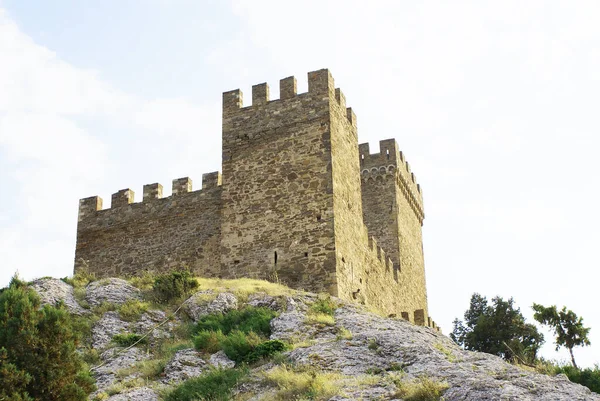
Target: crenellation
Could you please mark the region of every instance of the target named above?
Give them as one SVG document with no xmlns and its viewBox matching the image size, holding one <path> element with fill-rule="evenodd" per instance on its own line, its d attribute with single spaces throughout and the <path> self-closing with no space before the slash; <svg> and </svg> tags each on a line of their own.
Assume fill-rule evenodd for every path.
<svg viewBox="0 0 600 401">
<path fill-rule="evenodd" d="M 356 129 L 357 125 L 357 119 L 356 115 L 351 107 L 347 107 L 349 108 L 346 108 L 346 116 L 351 126 L 355 129 Z"/>
<path fill-rule="evenodd" d="M 262 84 L 252 85 L 252 106 L 257 107 L 265 104 L 270 101 L 269 96 L 270 96 L 269 91 L 269 87 L 267 83 L 260 83 Z"/>
<path fill-rule="evenodd" d="M 419 309 L 414 311 L 414 323 L 417 325 L 421 326 L 425 326 L 426 318 L 424 309 Z"/>
<path fill-rule="evenodd" d="M 135 192 L 128 188 L 120 190 L 112 195 L 111 202 L 111 208 L 115 208 L 119 207 L 126 206 L 134 202 L 134 198 Z"/>
<path fill-rule="evenodd" d="M 297 95 L 297 82 L 295 76 L 291 76 L 280 80 L 280 99 L 283 100 L 292 98 Z"/>
<path fill-rule="evenodd" d="M 206 190 L 214 188 L 222 185 L 222 178 L 221 173 L 217 171 L 218 172 L 212 172 L 203 174 L 202 177 L 202 190 Z"/>
<path fill-rule="evenodd" d="M 95 212 L 102 209 L 103 205 L 103 201 L 101 197 L 97 196 L 91 196 L 93 197 L 84 198 L 79 200 L 79 206 L 78 221 L 81 221 L 91 215 L 95 214 Z"/>
<path fill-rule="evenodd" d="M 158 199 L 162 198 L 163 194 L 163 187 L 162 185 L 158 183 L 153 183 L 155 184 L 150 184 L 144 185 L 143 190 L 143 201 L 146 202 L 153 199 Z"/>
<path fill-rule="evenodd" d="M 346 109 L 346 100 L 345 96 L 341 90 L 342 89 L 336 88 L 335 91 L 335 97 L 337 102 L 340 106 L 341 108 Z"/>
<path fill-rule="evenodd" d="M 331 95 L 335 90 L 335 86 L 333 78 L 329 70 L 327 69 L 321 69 L 321 70 L 310 72 L 308 74 L 308 92 L 315 94 Z"/>
<path fill-rule="evenodd" d="M 184 177 L 182 178 L 174 179 L 172 182 L 172 195 L 178 195 L 190 192 L 192 192 L 192 180 L 188 177 Z"/>
<path fill-rule="evenodd" d="M 239 109 L 243 107 L 243 94 L 240 89 L 236 89 L 231 91 L 225 92 L 223 94 L 223 114 L 226 114 L 238 111 Z"/>
<path fill-rule="evenodd" d="M 200 275 L 223 278 L 247 277 L 275 280 L 292 287 L 318 292 L 325 291 L 342 298 L 369 305 L 390 315 L 397 315 L 421 325 L 435 326 L 428 313 L 422 246 L 421 226 L 424 219 L 421 188 L 394 139 L 380 140 L 378 153 L 370 154 L 368 143 L 358 145 L 356 117 L 341 89 L 336 87 L 329 69 L 308 72 L 308 92 L 297 94 L 297 79 L 292 76 L 279 80 L 280 99 L 271 100 L 267 82 L 252 86 L 252 104 L 244 107 L 242 91 L 238 89 L 223 93 L 222 145 L 222 171 L 202 174 L 202 189 L 194 191 L 189 176 L 172 180 L 172 196 L 163 197 L 161 184 L 143 185 L 143 202 L 134 203 L 134 193 L 129 188 L 115 193 L 110 210 L 102 210 L 102 198 L 93 197 L 80 200 L 75 269 L 87 266 L 100 277 L 113 274 L 134 275 L 146 270 L 163 271 L 187 266 Z"/>
</svg>

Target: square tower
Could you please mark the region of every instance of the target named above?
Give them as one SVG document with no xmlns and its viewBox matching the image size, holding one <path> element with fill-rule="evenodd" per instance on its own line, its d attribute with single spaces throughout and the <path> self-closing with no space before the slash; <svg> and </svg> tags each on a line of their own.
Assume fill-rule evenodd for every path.
<svg viewBox="0 0 600 401">
<path fill-rule="evenodd" d="M 348 246 L 343 238 L 355 226 L 362 235 L 362 214 L 360 198 L 360 179 L 355 118 L 350 109 L 346 109 L 344 95 L 335 88 L 333 79 L 329 71 L 325 69 L 308 73 L 308 93 L 297 94 L 295 77 L 280 80 L 280 99 L 270 101 L 268 84 L 255 85 L 252 89 L 252 106 L 243 107 L 241 90 L 223 93 L 223 158 L 221 264 L 223 277 L 253 277 L 281 281 L 293 287 L 316 291 L 326 291 L 338 296 L 337 267 L 341 262 L 343 250 Z"/>
</svg>

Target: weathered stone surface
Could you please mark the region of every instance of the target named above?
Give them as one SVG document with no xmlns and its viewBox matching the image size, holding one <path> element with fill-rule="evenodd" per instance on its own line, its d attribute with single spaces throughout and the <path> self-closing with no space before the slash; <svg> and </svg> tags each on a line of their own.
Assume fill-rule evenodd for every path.
<svg viewBox="0 0 600 401">
<path fill-rule="evenodd" d="M 177 352 L 167 364 L 164 370 L 164 375 L 161 381 L 166 384 L 173 384 L 181 382 L 187 379 L 199 376 L 208 368 L 208 364 L 195 349 L 185 349 Z"/>
<path fill-rule="evenodd" d="M 234 294 L 228 293 L 220 293 L 214 297 L 212 291 L 202 291 L 193 295 L 184 305 L 184 309 L 190 318 L 196 322 L 203 316 L 213 313 L 225 313 L 238 307 L 238 301 Z"/>
<path fill-rule="evenodd" d="M 33 289 L 39 294 L 42 304 L 47 304 L 55 306 L 57 302 L 62 301 L 70 313 L 80 315 L 90 312 L 79 305 L 74 296 L 74 290 L 72 286 L 59 279 L 51 278 L 42 278 L 36 280 L 30 284 L 32 289 Z"/>
<path fill-rule="evenodd" d="M 141 294 L 140 290 L 133 286 L 123 279 L 115 278 L 107 278 L 90 283 L 86 289 L 86 301 L 92 306 L 97 306 L 106 302 L 120 305 L 132 299 L 141 299 Z"/>
<path fill-rule="evenodd" d="M 235 367 L 235 362 L 229 359 L 226 354 L 222 351 L 218 351 L 217 353 L 212 354 L 209 360 L 209 363 L 214 366 L 218 368 L 231 368 Z"/>
<path fill-rule="evenodd" d="M 114 194 L 111 208 L 103 210 L 101 198 L 92 197 L 80 200 L 75 269 L 88 265 L 100 276 L 140 273 L 146 270 L 161 271 L 187 266 L 200 276 L 226 278 L 249 277 L 283 282 L 290 287 L 331 294 L 343 299 L 371 305 L 390 315 L 404 315 L 414 322 L 415 311 L 422 311 L 422 325 L 434 326 L 428 314 L 421 231 L 424 216 L 421 189 L 394 139 L 380 141 L 380 153 L 370 154 L 368 144 L 358 144 L 356 117 L 327 69 L 308 73 L 308 92 L 298 94 L 293 76 L 280 81 L 281 99 L 270 100 L 268 84 L 253 85 L 252 106 L 244 106 L 241 90 L 223 93 L 222 145 L 223 177 L 217 172 L 203 175 L 202 190 L 192 192 L 191 181 L 188 177 L 173 180 L 173 196 L 162 198 L 162 186 L 157 183 L 144 186 L 143 202 L 133 204 L 133 191 L 125 189 Z"/>
<path fill-rule="evenodd" d="M 123 352 L 118 349 L 110 349 L 101 354 L 101 359 L 106 363 L 92 372 L 96 380 L 96 384 L 98 389 L 95 394 L 103 391 L 118 381 L 116 374 L 121 370 L 132 367 L 138 362 L 142 361 L 149 358 L 149 355 L 145 353 L 136 347 L 134 347 Z"/>
<path fill-rule="evenodd" d="M 277 298 L 261 292 L 259 293 L 255 293 L 250 295 L 247 302 L 249 306 L 256 307 L 262 307 L 271 309 L 275 311 L 280 311 L 285 304 L 285 299 L 281 299 L 284 297 L 279 297 Z"/>
<path fill-rule="evenodd" d="M 353 335 L 352 340 L 318 341 L 314 344 L 303 348 L 298 348 L 288 353 L 291 360 L 297 364 L 314 365 L 326 370 L 339 372 L 353 377 L 377 370 L 383 372 L 402 368 L 408 380 L 423 376 L 448 383 L 449 388 L 444 394 L 445 400 L 548 400 L 600 400 L 600 395 L 591 393 L 587 388 L 571 383 L 562 377 L 552 377 L 527 371 L 511 365 L 492 355 L 462 350 L 448 338 L 432 329 L 413 325 L 403 320 L 387 319 L 346 306 L 337 310 L 335 316 L 337 326 L 347 328 Z M 378 399 L 386 389 L 379 384 L 362 390 L 361 396 L 365 399 Z M 388 389 L 390 397 L 394 389 Z M 336 400 L 350 399 L 341 397 Z"/>
<path fill-rule="evenodd" d="M 169 338 L 173 329 L 182 322 L 179 319 L 175 318 L 166 322 L 161 327 L 156 327 L 167 319 L 167 315 L 165 312 L 158 310 L 150 310 L 140 316 L 140 320 L 130 325 L 130 330 L 135 333 L 141 335 L 145 335 L 149 332 L 148 338 L 151 345 L 152 345 L 159 339 Z"/>
<path fill-rule="evenodd" d="M 271 339 L 281 339 L 295 342 L 296 348 L 284 354 L 295 367 L 313 366 L 318 370 L 340 374 L 342 378 L 335 383 L 341 388 L 331 401 L 398 399 L 392 398 L 398 389 L 395 384 L 397 380 L 410 381 L 425 377 L 435 381 L 447 383 L 448 387 L 443 396 L 446 401 L 515 400 L 540 401 L 600 401 L 600 396 L 579 385 L 572 383 L 563 375 L 553 377 L 540 374 L 511 365 L 492 355 L 462 350 L 447 337 L 433 329 L 416 325 L 401 319 L 384 318 L 366 311 L 363 307 L 337 299 L 332 300 L 340 305 L 334 313 L 335 326 L 314 324 L 307 321 L 311 305 L 319 296 L 311 294 L 295 293 L 279 304 L 287 308 L 271 321 L 272 332 Z M 234 367 L 234 363 L 221 351 L 211 355 L 208 361 L 192 348 L 177 351 L 159 378 L 148 381 L 141 380 L 139 362 L 160 356 L 153 353 L 153 347 L 134 347 L 125 351 L 109 342 L 113 335 L 122 332 L 146 332 L 167 316 L 161 311 L 148 311 L 136 322 L 125 322 L 120 320 L 117 312 L 106 312 L 93 328 L 92 334 L 95 348 L 102 351 L 100 358 L 104 364 L 92 370 L 98 389 L 89 399 L 115 385 L 128 389 L 109 398 L 114 401 L 131 400 L 159 400 L 158 392 L 192 377 L 197 377 L 209 369 Z M 235 394 L 245 394 L 251 401 L 274 399 L 276 389 L 264 380 L 264 373 L 275 367 L 274 360 L 250 367 L 249 376 L 233 390 Z M 172 325 L 166 325 L 150 337 L 170 336 L 181 321 L 174 320 Z M 230 293 L 223 293 L 218 305 L 231 305 Z M 266 294 L 260 294 L 249 299 L 272 303 Z M 218 300 L 220 293 L 210 293 L 212 300 Z M 129 389 L 129 385 L 141 385 L 136 389 Z M 343 328 L 345 334 L 337 337 Z"/>
<path fill-rule="evenodd" d="M 159 397 L 157 393 L 153 390 L 146 387 L 142 387 L 123 393 L 114 395 L 110 397 L 107 401 L 159 401 Z"/>
<path fill-rule="evenodd" d="M 92 326 L 92 346 L 96 349 L 102 349 L 109 345 L 114 335 L 127 332 L 130 330 L 130 323 L 121 320 L 118 313 L 113 311 L 104 313 L 102 317 Z"/>
</svg>

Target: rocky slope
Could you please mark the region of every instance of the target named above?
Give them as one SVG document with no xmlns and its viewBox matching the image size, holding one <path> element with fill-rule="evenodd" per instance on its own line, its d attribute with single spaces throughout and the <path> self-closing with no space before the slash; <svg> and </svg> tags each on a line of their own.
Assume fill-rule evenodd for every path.
<svg viewBox="0 0 600 401">
<path fill-rule="evenodd" d="M 271 322 L 271 339 L 293 344 L 284 355 L 252 365 L 247 376 L 233 390 L 233 400 L 263 400 L 286 399 L 282 394 L 285 384 L 275 382 L 269 373 L 281 368 L 282 364 L 299 369 L 310 367 L 313 379 L 319 373 L 330 385 L 330 393 L 313 399 L 346 400 L 402 400 L 408 393 L 402 389 L 431 385 L 443 390 L 443 400 L 600 400 L 600 396 L 579 385 L 571 383 L 564 375 L 552 377 L 516 367 L 492 355 L 462 350 L 444 335 L 399 319 L 382 318 L 360 306 L 335 299 L 336 308 L 332 318 L 310 318 L 310 307 L 317 299 L 317 295 L 294 291 L 273 284 L 249 280 L 225 281 L 201 281 L 199 290 L 175 314 L 171 308 L 135 303 L 145 298 L 143 290 L 122 279 L 104 279 L 76 289 L 60 280 L 45 278 L 31 283 L 45 303 L 53 303 L 62 299 L 70 312 L 91 320 L 91 349 L 82 350 L 91 361 L 98 388 L 89 400 L 161 400 L 170 389 L 190 378 L 200 376 L 216 367 L 226 369 L 236 366 L 221 350 L 211 355 L 198 353 L 186 338 L 190 334 L 184 329 L 207 314 L 233 310 L 249 306 L 271 308 L 278 314 Z M 147 335 L 146 344 L 126 348 L 117 346 L 113 336 L 123 333 Z M 136 313 L 125 313 L 137 305 Z"/>
</svg>

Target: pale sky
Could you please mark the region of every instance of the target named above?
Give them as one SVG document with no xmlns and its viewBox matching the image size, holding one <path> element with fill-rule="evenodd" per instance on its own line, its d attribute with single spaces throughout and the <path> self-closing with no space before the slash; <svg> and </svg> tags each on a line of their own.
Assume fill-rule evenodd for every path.
<svg viewBox="0 0 600 401">
<path fill-rule="evenodd" d="M 530 321 L 532 303 L 565 305 L 584 317 L 584 323 L 591 328 L 592 346 L 576 350 L 576 360 L 585 367 L 600 362 L 599 274 L 600 189 L 598 184 L 600 136 L 600 3 L 593 1 L 386 1 L 142 0 L 64 1 L 0 0 L 0 261 L 0 285 L 6 285 L 16 270 L 25 280 L 41 276 L 63 277 L 72 274 L 78 199 L 99 194 L 109 207 L 111 193 L 130 186 L 141 201 L 142 185 L 160 181 L 169 196 L 171 179 L 190 175 L 198 189 L 202 173 L 220 170 L 221 92 L 241 87 L 249 100 L 253 83 L 269 82 L 273 99 L 278 98 L 278 79 L 296 75 L 300 92 L 307 90 L 306 72 L 328 67 L 357 115 L 360 142 L 369 142 L 374 153 L 380 139 L 396 138 L 423 189 L 426 215 L 423 230 L 430 314 L 448 335 L 453 318 L 462 317 L 472 293 L 513 298 Z M 552 336 L 547 333 L 544 357 L 566 359 L 567 354 L 553 352 Z"/>
</svg>

